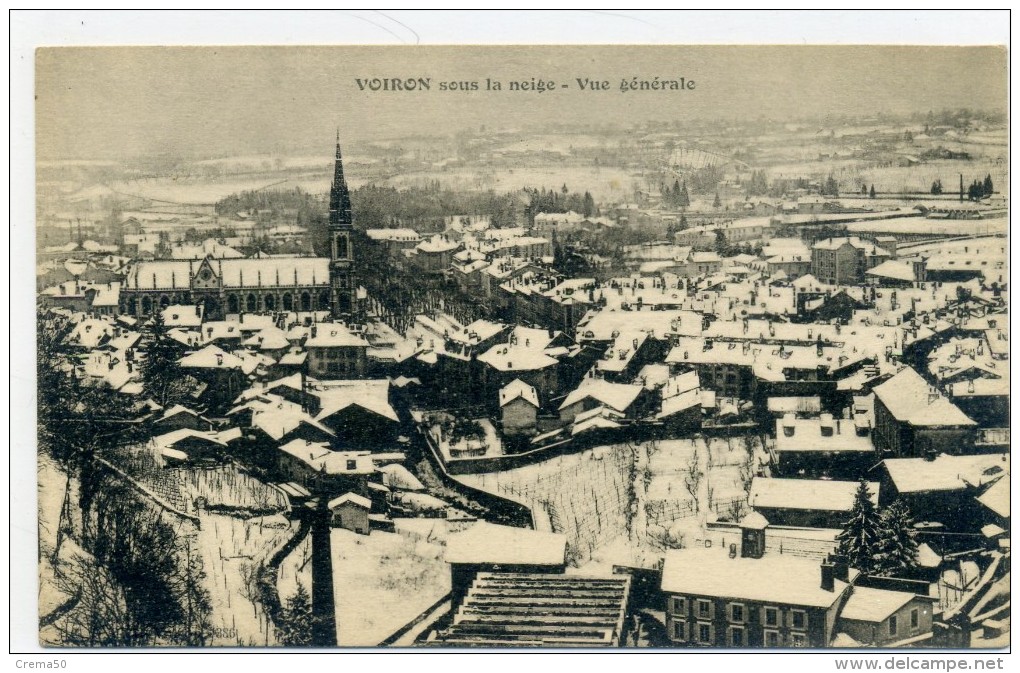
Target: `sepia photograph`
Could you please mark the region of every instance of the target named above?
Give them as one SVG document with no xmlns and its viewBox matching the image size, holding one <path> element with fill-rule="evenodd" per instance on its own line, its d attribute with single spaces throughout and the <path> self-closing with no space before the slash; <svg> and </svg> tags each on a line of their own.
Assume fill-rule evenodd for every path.
<svg viewBox="0 0 1020 673">
<path fill-rule="evenodd" d="M 43 46 L 34 67 L 35 308 L 38 642 L 50 654 L 72 649 L 192 648 L 625 649 L 751 651 L 1008 650 L 1010 643 L 1009 79 L 1006 46 L 728 45 L 220 46 Z"/>
</svg>

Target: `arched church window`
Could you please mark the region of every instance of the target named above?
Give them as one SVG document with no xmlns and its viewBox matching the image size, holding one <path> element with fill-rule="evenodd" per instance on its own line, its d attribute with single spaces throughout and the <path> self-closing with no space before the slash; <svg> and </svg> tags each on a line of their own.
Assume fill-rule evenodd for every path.
<svg viewBox="0 0 1020 673">
<path fill-rule="evenodd" d="M 265 295 L 264 301 L 265 309 L 269 311 L 275 310 L 276 306 L 276 299 L 274 295 Z"/>
<path fill-rule="evenodd" d="M 308 292 L 304 292 L 301 296 L 301 311 L 311 311 L 311 296 Z"/>
<path fill-rule="evenodd" d="M 151 298 L 146 296 L 142 300 L 142 312 L 146 315 L 151 314 L 152 310 L 152 302 Z"/>
<path fill-rule="evenodd" d="M 227 301 L 228 313 L 239 313 L 239 303 L 238 298 L 236 294 L 228 294 Z"/>
<path fill-rule="evenodd" d="M 328 291 L 322 291 L 319 295 L 319 310 L 328 310 L 330 303 L 330 296 Z"/>
<path fill-rule="evenodd" d="M 338 235 L 336 239 L 337 259 L 344 259 L 348 258 L 349 248 L 348 240 L 346 235 Z"/>
<path fill-rule="evenodd" d="M 252 312 L 257 311 L 257 297 L 253 294 L 249 294 L 246 301 L 247 307 L 247 311 Z"/>
<path fill-rule="evenodd" d="M 289 293 L 285 293 L 282 298 L 282 302 L 283 310 L 288 311 L 292 311 L 294 307 L 293 304 L 293 296 Z"/>
</svg>

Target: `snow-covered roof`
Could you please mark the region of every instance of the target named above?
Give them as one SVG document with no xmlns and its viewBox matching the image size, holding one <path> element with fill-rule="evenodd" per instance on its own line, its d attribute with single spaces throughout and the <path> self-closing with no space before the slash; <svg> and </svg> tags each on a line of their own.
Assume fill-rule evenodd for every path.
<svg viewBox="0 0 1020 673">
<path fill-rule="evenodd" d="M 329 501 L 327 505 L 328 509 L 332 510 L 346 503 L 350 503 L 359 507 L 366 509 L 371 509 L 371 500 L 365 497 L 352 492 L 348 492 L 340 496 Z"/>
<path fill-rule="evenodd" d="M 1010 515 L 1010 482 L 1009 475 L 1005 475 L 985 491 L 982 495 L 977 498 L 978 502 L 986 507 L 998 516 L 1009 519 Z"/>
<path fill-rule="evenodd" d="M 516 345 L 504 344 L 498 344 L 477 357 L 478 361 L 488 365 L 499 371 L 511 372 L 516 371 L 531 371 L 545 368 L 556 365 L 558 361 L 544 352 L 541 348 L 526 346 L 518 342 Z"/>
<path fill-rule="evenodd" d="M 656 418 L 660 419 L 668 417 L 694 407 L 701 405 L 701 390 L 697 387 L 696 389 L 688 390 L 676 395 L 663 399 L 661 411 L 657 414 Z"/>
<path fill-rule="evenodd" d="M 368 347 L 368 342 L 358 335 L 353 333 L 345 325 L 330 323 L 325 323 L 314 326 L 314 335 L 305 342 L 305 348 L 354 347 Z"/>
<path fill-rule="evenodd" d="M 210 345 L 183 357 L 178 361 L 181 366 L 187 368 L 237 369 L 241 369 L 244 363 L 241 358 L 213 345 Z"/>
<path fill-rule="evenodd" d="M 758 559 L 742 557 L 728 558 L 727 551 L 721 548 L 693 548 L 666 552 L 661 581 L 662 592 L 679 594 L 759 601 L 771 604 L 828 608 L 839 599 L 846 584 L 836 579 L 834 592 L 821 589 L 820 563 L 816 560 L 788 555 L 768 554 Z"/>
<path fill-rule="evenodd" d="M 200 305 L 170 305 L 161 311 L 164 323 L 168 327 L 197 327 L 201 325 L 203 317 Z"/>
<path fill-rule="evenodd" d="M 912 593 L 867 587 L 854 587 L 851 595 L 844 606 L 840 615 L 842 619 L 877 623 L 883 621 L 916 597 L 916 595 Z"/>
<path fill-rule="evenodd" d="M 906 367 L 890 379 L 874 388 L 874 393 L 897 420 L 920 426 L 974 426 L 975 422 L 969 418 L 954 404 L 929 385 L 912 367 Z"/>
<path fill-rule="evenodd" d="M 392 463 L 379 468 L 383 475 L 384 484 L 395 489 L 414 491 L 421 491 L 426 489 L 419 479 L 405 467 L 397 463 Z"/>
<path fill-rule="evenodd" d="M 900 260 L 888 260 L 866 271 L 864 275 L 871 276 L 880 277 L 903 281 L 912 282 L 916 279 L 912 264 L 908 262 Z"/>
<path fill-rule="evenodd" d="M 333 381 L 325 384 L 320 383 L 318 387 L 310 391 L 320 399 L 321 407 L 316 419 L 321 421 L 353 405 L 372 412 L 396 423 L 399 419 L 389 400 L 389 379 L 365 380 Z"/>
<path fill-rule="evenodd" d="M 612 383 L 601 379 L 585 379 L 577 388 L 567 395 L 558 409 L 562 410 L 587 398 L 591 398 L 619 412 L 625 412 L 634 402 L 644 389 L 641 385 L 636 385 Z"/>
<path fill-rule="evenodd" d="M 768 508 L 849 512 L 852 508 L 858 486 L 857 482 L 804 479 L 788 479 L 755 477 L 752 483 L 749 500 L 751 506 L 757 508 Z M 878 505 L 879 483 L 869 483 L 872 503 Z"/>
<path fill-rule="evenodd" d="M 883 463 L 898 493 L 910 493 L 946 491 L 962 491 L 971 486 L 976 486 L 993 481 L 1009 470 L 1009 460 L 1007 454 L 987 454 L 960 456 L 940 454 L 933 460 L 922 458 L 896 458 L 886 459 Z"/>
<path fill-rule="evenodd" d="M 446 550 L 446 561 L 450 563 L 465 564 L 538 565 L 559 566 L 565 563 L 566 535 L 500 525 L 479 521 L 465 531 L 449 536 Z"/>
<path fill-rule="evenodd" d="M 500 406 L 503 407 L 518 398 L 523 399 L 537 408 L 539 405 L 538 394 L 534 387 L 524 382 L 519 379 L 515 379 L 499 391 Z"/>
<path fill-rule="evenodd" d="M 833 419 L 830 415 L 823 418 L 796 418 L 791 412 L 787 412 L 784 417 L 776 420 L 776 441 L 775 448 L 777 452 L 808 452 L 812 451 L 831 452 L 871 452 L 875 451 L 871 436 L 857 434 L 857 424 L 853 421 L 841 419 Z M 831 434 L 823 434 L 823 428 L 830 428 Z M 786 434 L 792 431 L 792 435 Z"/>
<path fill-rule="evenodd" d="M 335 436 L 334 432 L 303 411 L 299 405 L 284 401 L 273 404 L 265 405 L 255 411 L 251 422 L 252 426 L 260 429 L 275 440 L 279 440 L 289 433 L 299 428 L 302 424 L 310 426 L 329 436 Z"/>
</svg>

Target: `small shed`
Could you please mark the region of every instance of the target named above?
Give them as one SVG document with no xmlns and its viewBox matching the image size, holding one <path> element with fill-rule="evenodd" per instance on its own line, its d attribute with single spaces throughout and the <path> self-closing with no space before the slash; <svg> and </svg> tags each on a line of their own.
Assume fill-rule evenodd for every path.
<svg viewBox="0 0 1020 673">
<path fill-rule="evenodd" d="M 370 531 L 369 515 L 372 504 L 370 499 L 351 492 L 329 501 L 328 505 L 331 515 L 331 526 L 342 528 L 361 534 L 368 535 Z"/>
</svg>

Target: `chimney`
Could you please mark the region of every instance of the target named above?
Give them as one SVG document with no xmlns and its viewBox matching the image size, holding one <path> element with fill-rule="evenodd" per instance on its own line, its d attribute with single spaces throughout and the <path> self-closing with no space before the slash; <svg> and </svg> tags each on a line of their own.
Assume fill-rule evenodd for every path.
<svg viewBox="0 0 1020 673">
<path fill-rule="evenodd" d="M 835 570 L 834 565 L 831 560 L 828 558 L 822 562 L 820 567 L 821 573 L 821 578 L 820 589 L 831 592 L 834 591 L 834 576 Z"/>
<path fill-rule="evenodd" d="M 223 358 L 222 354 L 216 353 L 217 366 L 222 366 L 223 362 Z"/>
</svg>

